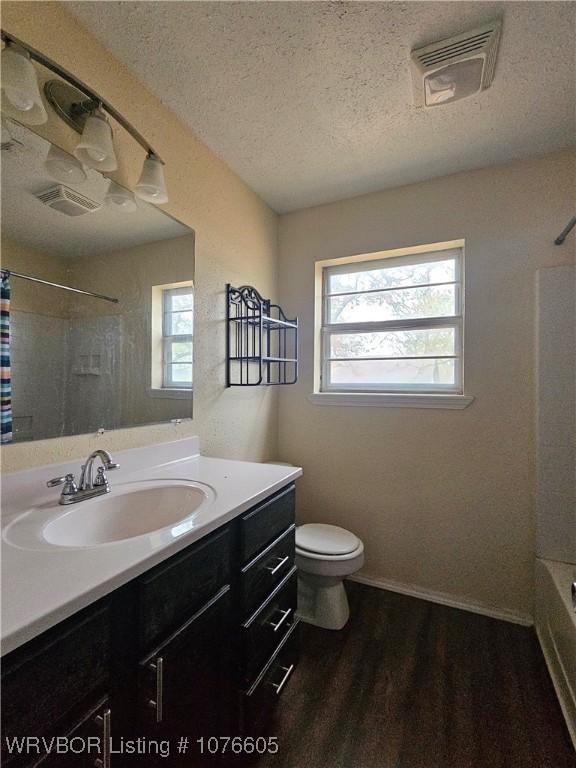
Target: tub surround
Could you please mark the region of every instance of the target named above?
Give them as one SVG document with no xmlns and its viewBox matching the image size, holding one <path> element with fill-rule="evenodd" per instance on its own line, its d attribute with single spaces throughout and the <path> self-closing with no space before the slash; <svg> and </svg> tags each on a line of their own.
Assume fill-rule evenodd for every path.
<svg viewBox="0 0 576 768">
<path fill-rule="evenodd" d="M 301 476 L 302 469 L 294 467 L 219 459 L 200 455 L 199 438 L 193 437 L 157 445 L 113 453 L 121 467 L 110 475 L 112 497 L 115 485 L 147 479 L 185 479 L 208 486 L 214 498 L 210 505 L 189 528 L 185 526 L 180 534 L 178 526 L 114 543 L 85 548 L 52 547 L 32 550 L 15 546 L 5 539 L 12 523 L 29 510 L 54 504 L 58 501 L 59 488 L 46 488 L 46 481 L 67 472 L 77 472 L 84 456 L 61 464 L 45 466 L 4 475 L 2 491 L 2 568 L 3 590 L 2 619 L 2 655 L 12 650 L 198 540 Z"/>
<path fill-rule="evenodd" d="M 576 748 L 576 616 L 571 601 L 571 585 L 576 579 L 576 564 L 549 561 L 537 558 L 535 575 L 536 593 L 536 628 L 541 647 L 575 748 Z"/>
</svg>

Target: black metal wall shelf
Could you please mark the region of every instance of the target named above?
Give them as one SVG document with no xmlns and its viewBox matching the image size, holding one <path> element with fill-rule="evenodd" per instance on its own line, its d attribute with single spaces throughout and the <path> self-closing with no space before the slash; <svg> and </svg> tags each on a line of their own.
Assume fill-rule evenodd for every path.
<svg viewBox="0 0 576 768">
<path fill-rule="evenodd" d="M 298 375 L 298 320 L 287 318 L 280 306 L 262 297 L 253 286 L 232 287 L 229 283 L 226 287 L 227 301 L 226 328 L 226 386 L 288 385 L 296 383 Z"/>
</svg>

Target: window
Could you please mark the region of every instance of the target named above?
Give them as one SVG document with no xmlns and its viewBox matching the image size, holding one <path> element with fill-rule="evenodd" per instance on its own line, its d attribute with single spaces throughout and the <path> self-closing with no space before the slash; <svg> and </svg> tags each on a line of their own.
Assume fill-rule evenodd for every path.
<svg viewBox="0 0 576 768">
<path fill-rule="evenodd" d="M 463 319 L 462 248 L 452 248 L 407 254 L 363 260 L 330 261 L 322 270 L 322 307 L 320 371 L 320 393 L 366 393 L 461 394 L 463 389 L 462 356 Z"/>
<path fill-rule="evenodd" d="M 186 286 L 162 290 L 162 387 L 173 389 L 192 389 L 193 331 L 193 291 L 192 286 Z"/>
</svg>

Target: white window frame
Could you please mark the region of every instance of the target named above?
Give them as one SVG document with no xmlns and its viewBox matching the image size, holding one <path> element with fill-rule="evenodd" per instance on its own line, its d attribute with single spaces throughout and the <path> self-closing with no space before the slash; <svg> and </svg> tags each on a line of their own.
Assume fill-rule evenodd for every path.
<svg viewBox="0 0 576 768">
<path fill-rule="evenodd" d="M 464 395 L 464 241 L 453 241 L 445 243 L 333 260 L 317 263 L 317 340 L 319 352 L 316 356 L 316 390 L 311 397 L 312 402 L 323 405 L 388 405 L 406 407 L 433 407 L 464 408 L 474 399 Z M 455 355 L 435 356 L 455 359 L 455 383 L 435 386 L 425 385 L 335 385 L 330 380 L 330 362 L 335 360 L 327 355 L 331 335 L 341 333 L 419 329 L 427 330 L 433 328 L 455 328 Z M 384 266 L 425 263 L 436 260 L 441 261 L 449 257 L 455 259 L 455 279 L 449 282 L 422 284 L 417 285 L 455 285 L 456 312 L 452 316 L 356 323 L 329 323 L 328 311 L 330 296 L 361 294 L 367 291 L 328 293 L 328 278 L 334 274 L 373 269 Z M 405 288 L 414 288 L 416 284 Z"/>
<path fill-rule="evenodd" d="M 164 389 L 177 390 L 192 390 L 193 384 L 192 378 L 189 383 L 175 382 L 172 377 L 172 344 L 175 342 L 193 342 L 193 334 L 172 334 L 171 320 L 173 313 L 179 311 L 171 309 L 171 300 L 174 295 L 182 295 L 193 294 L 193 287 L 191 286 L 168 288 L 162 290 L 162 386 Z M 191 365 L 192 374 L 193 376 L 193 365 Z"/>
</svg>

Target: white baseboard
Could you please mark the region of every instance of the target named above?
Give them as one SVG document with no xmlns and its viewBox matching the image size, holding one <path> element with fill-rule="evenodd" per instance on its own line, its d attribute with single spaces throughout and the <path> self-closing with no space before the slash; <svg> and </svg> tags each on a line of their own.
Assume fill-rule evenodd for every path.
<svg viewBox="0 0 576 768">
<path fill-rule="evenodd" d="M 431 602 L 456 608 L 525 626 L 531 626 L 535 623 L 531 615 L 521 613 L 505 609 L 499 609 L 480 603 L 471 601 L 448 594 L 390 580 L 375 578 L 360 573 L 349 577 L 349 580 L 361 583 L 366 585 L 407 595 Z"/>
</svg>

